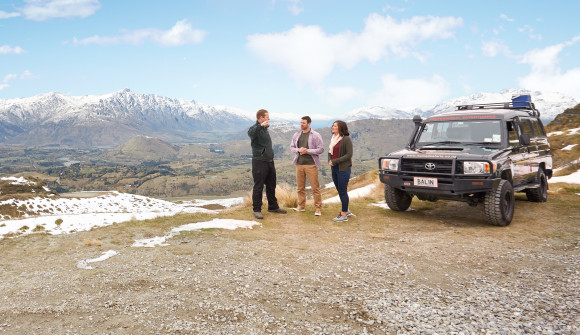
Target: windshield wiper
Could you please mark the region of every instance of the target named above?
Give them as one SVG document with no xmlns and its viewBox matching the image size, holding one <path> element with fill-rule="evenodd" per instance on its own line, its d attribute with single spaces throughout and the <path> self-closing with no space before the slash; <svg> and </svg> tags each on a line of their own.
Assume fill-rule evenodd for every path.
<svg viewBox="0 0 580 335">
<path fill-rule="evenodd" d="M 455 141 L 440 141 L 438 142 L 434 142 L 425 144 L 424 147 L 427 146 L 437 145 L 442 144 L 458 144 L 463 142 Z"/>
<path fill-rule="evenodd" d="M 494 145 L 498 145 L 502 143 L 496 142 L 465 142 L 461 144 L 470 145 L 481 145 L 485 146 Z"/>
</svg>

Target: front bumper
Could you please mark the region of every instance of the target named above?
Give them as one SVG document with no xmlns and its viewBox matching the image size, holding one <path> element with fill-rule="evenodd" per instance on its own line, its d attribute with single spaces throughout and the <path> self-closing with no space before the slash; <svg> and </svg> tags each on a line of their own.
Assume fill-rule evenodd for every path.
<svg viewBox="0 0 580 335">
<path fill-rule="evenodd" d="M 411 174 L 398 174 L 394 172 L 388 172 L 384 170 L 379 170 L 379 178 L 381 182 L 410 193 L 417 193 L 452 196 L 460 196 L 475 193 L 485 193 L 495 188 L 501 179 L 488 176 L 483 177 L 479 176 L 437 175 Z M 414 177 L 420 177 L 437 178 L 437 187 L 430 187 L 414 185 Z"/>
</svg>

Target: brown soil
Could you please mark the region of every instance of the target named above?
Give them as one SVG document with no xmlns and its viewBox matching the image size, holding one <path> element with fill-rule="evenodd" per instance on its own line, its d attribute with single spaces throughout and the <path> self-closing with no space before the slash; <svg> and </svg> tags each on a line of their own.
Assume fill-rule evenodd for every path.
<svg viewBox="0 0 580 335">
<path fill-rule="evenodd" d="M 497 287 L 497 299 L 519 302 L 515 306 L 527 304 L 518 294 L 530 291 L 539 296 L 550 286 L 551 299 L 565 300 L 566 312 L 541 307 L 542 299 L 533 298 L 544 323 L 542 330 L 554 328 L 557 320 L 565 320 L 560 333 L 572 333 L 569 322 L 578 321 L 580 294 L 577 289 L 580 263 L 580 196 L 572 193 L 551 194 L 548 203 L 530 203 L 518 194 L 514 221 L 507 227 L 490 226 L 485 221 L 481 207 L 473 208 L 461 203 L 445 202 L 430 203 L 414 200 L 411 211 L 399 213 L 369 205 L 368 201 L 354 202 L 350 209 L 358 215 L 339 225 L 330 221 L 338 211 L 338 205 L 325 205 L 323 217 L 314 217 L 311 207 L 301 214 L 290 210 L 287 216 L 265 212 L 261 227 L 234 230 L 212 230 L 184 233 L 168 240 L 169 245 L 152 248 L 132 248 L 133 240 L 164 235 L 173 227 L 210 218 L 202 215 L 185 215 L 148 222 L 132 222 L 69 235 L 52 236 L 39 234 L 0 241 L 0 332 L 15 334 L 135 334 L 178 333 L 204 334 L 321 333 L 357 334 L 364 333 L 392 334 L 418 331 L 405 314 L 399 321 L 401 310 L 385 308 L 392 299 L 397 299 L 396 308 L 403 308 L 406 298 L 440 311 L 455 306 L 452 298 L 462 296 L 466 305 L 477 301 L 477 285 L 484 287 L 486 296 Z M 92 270 L 77 268 L 78 261 L 97 258 L 109 249 L 120 253 L 102 262 L 91 263 Z M 434 321 L 423 325 L 423 330 L 440 329 L 439 333 L 470 326 L 462 324 L 447 326 Z M 254 220 L 250 209 L 222 213 L 218 217 Z M 506 320 L 507 333 L 519 333 Z M 525 324 L 526 320 L 511 318 L 512 322 Z M 538 317 L 528 310 L 529 318 Z"/>
</svg>

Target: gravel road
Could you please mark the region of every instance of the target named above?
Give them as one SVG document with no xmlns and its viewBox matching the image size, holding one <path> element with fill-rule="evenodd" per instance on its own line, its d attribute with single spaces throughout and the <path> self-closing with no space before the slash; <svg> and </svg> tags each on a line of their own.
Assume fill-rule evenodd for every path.
<svg viewBox="0 0 580 335">
<path fill-rule="evenodd" d="M 396 213 L 360 202 L 350 209 L 359 215 L 342 224 L 331 223 L 332 206 L 319 219 L 308 212 L 279 215 L 267 213 L 262 226 L 232 231 L 222 230 L 182 233 L 167 242 L 171 245 L 152 248 L 135 248 L 130 245 L 137 239 L 163 235 L 173 226 L 203 219 L 193 215 L 157 220 L 155 224 L 132 223 L 101 228 L 92 231 L 60 236 L 36 235 L 0 241 L 0 291 L 0 333 L 15 334 L 347 334 L 580 334 L 580 206 L 560 208 L 562 202 L 578 204 L 578 194 L 553 195 L 547 204 L 536 204 L 517 200 L 515 221 L 508 227 L 487 226 L 479 209 L 456 203 L 413 203 L 414 212 Z M 91 263 L 92 270 L 78 267 L 79 261 L 96 258 L 111 250 L 118 253 L 103 261 Z M 220 216 L 251 220 L 251 211 L 246 213 L 226 212 Z"/>
</svg>

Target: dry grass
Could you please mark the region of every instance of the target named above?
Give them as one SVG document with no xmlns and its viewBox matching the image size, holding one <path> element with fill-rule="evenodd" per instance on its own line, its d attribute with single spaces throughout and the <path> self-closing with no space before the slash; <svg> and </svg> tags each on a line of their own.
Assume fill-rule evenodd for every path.
<svg viewBox="0 0 580 335">
<path fill-rule="evenodd" d="M 365 199 L 369 200 L 383 197 L 383 188 L 378 178 L 378 170 L 374 170 L 352 178 L 349 182 L 348 191 L 369 185 L 370 184 L 377 184 L 377 186 Z M 296 187 L 287 183 L 279 183 L 276 188 L 276 197 L 281 207 L 289 208 L 293 208 L 297 207 L 297 191 Z M 335 188 L 331 187 L 321 190 L 322 198 L 325 199 L 330 198 L 337 195 L 337 192 Z M 252 206 L 252 191 L 249 191 L 244 198 L 243 207 L 248 208 Z M 263 194 L 263 201 L 264 205 L 267 205 L 267 200 L 264 192 Z M 307 198 L 312 198 L 307 195 Z M 306 202 L 312 201 L 311 199 Z"/>
<path fill-rule="evenodd" d="M 295 187 L 287 183 L 281 183 L 276 185 L 276 197 L 280 206 L 287 208 L 292 208 L 297 206 L 297 191 Z M 252 207 L 253 202 L 252 199 L 252 191 L 249 191 L 245 197 L 244 196 L 243 207 Z M 267 200 L 264 191 L 262 197 L 264 206 L 267 206 Z"/>
<path fill-rule="evenodd" d="M 83 239 L 83 243 L 87 246 L 101 246 L 104 244 L 101 241 L 93 239 Z"/>
</svg>

